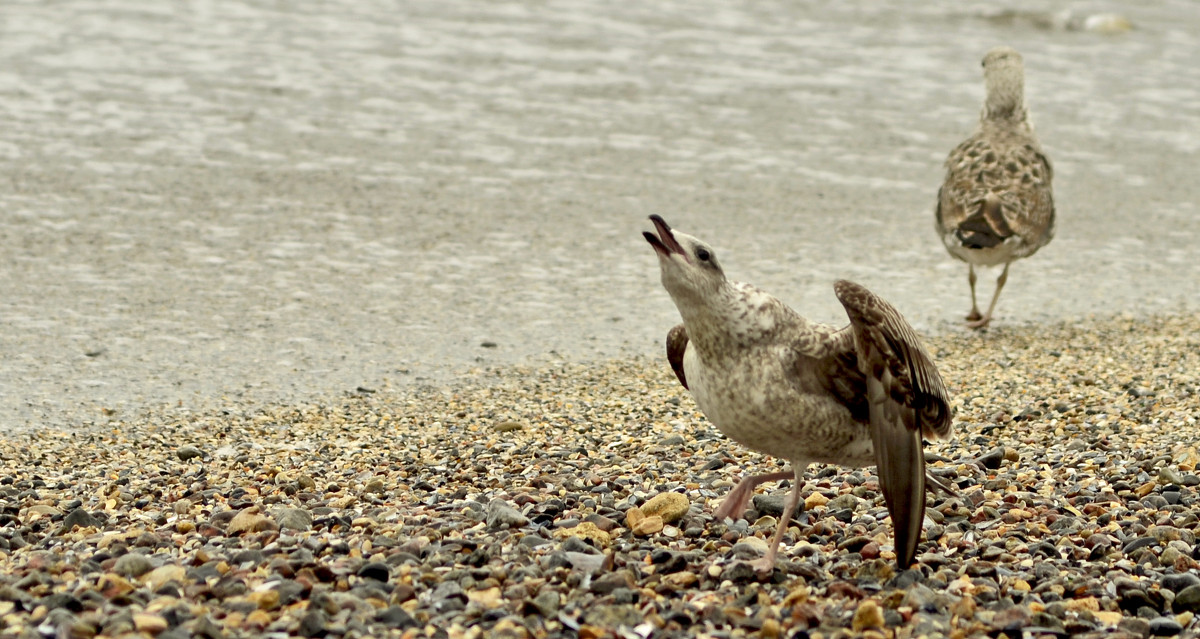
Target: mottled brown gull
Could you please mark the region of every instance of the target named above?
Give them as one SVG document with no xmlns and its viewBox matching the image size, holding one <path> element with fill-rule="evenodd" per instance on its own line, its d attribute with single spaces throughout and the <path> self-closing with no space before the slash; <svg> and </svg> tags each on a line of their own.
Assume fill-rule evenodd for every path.
<svg viewBox="0 0 1200 639">
<path fill-rule="evenodd" d="M 875 465 L 894 528 L 898 564 L 906 568 L 914 559 L 924 516 L 926 480 L 922 436 L 934 439 L 949 437 L 953 423 L 948 393 L 937 369 L 910 326 L 891 305 L 857 284 L 840 280 L 833 286 L 851 321 L 842 329 L 808 321 L 776 298 L 748 284 L 728 281 L 711 247 L 694 237 L 673 231 L 660 216 L 650 216 L 658 233 L 643 234 L 658 254 L 662 281 L 684 322 L 670 331 L 667 342 L 668 358 L 681 383 L 690 390 L 703 413 L 725 435 L 749 448 L 791 461 L 792 471 L 745 478 L 733 489 L 715 515 L 739 517 L 757 484 L 793 477 L 795 481 L 767 554 L 754 565 L 759 575 L 772 572 L 779 545 L 799 501 L 803 474 L 809 463 L 828 463 L 851 467 Z"/>
<path fill-rule="evenodd" d="M 1007 280 L 1009 266 L 1014 260 L 1030 256 L 1052 240 L 1055 226 L 1055 212 L 1051 188 L 1052 167 L 1040 148 L 1024 100 L 1024 76 L 1022 56 L 1009 47 L 998 47 L 989 51 L 982 60 L 987 95 L 977 130 L 949 154 L 946 164 L 947 172 L 939 193 L 936 214 L 936 229 L 950 255 L 968 263 L 972 308 L 966 319 L 972 328 L 982 328 L 990 322 L 1000 293 Z M 1004 265 L 986 314 L 980 314 L 976 300 L 976 266 L 995 266 Z"/>
</svg>

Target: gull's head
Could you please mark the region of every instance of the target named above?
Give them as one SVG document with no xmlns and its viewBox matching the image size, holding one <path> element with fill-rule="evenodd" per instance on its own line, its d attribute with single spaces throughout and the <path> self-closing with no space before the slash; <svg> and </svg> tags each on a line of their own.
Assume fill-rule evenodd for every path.
<svg viewBox="0 0 1200 639">
<path fill-rule="evenodd" d="M 1024 80 L 1023 60 L 1020 53 L 1010 47 L 1000 46 L 988 51 L 982 61 L 987 96 L 985 102 L 983 114 L 984 119 L 1002 118 L 1024 120 L 1026 116 L 1023 96 Z"/>
<path fill-rule="evenodd" d="M 703 298 L 709 291 L 716 292 L 725 282 L 725 276 L 711 246 L 692 236 L 675 231 L 658 215 L 651 215 L 657 233 L 644 232 L 645 237 L 655 251 L 659 259 L 662 283 L 678 304 L 682 299 Z"/>
</svg>

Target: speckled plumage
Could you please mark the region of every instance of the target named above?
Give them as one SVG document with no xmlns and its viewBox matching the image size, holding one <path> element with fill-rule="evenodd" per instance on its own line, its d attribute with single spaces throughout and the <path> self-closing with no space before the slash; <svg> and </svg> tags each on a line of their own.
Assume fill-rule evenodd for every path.
<svg viewBox="0 0 1200 639">
<path fill-rule="evenodd" d="M 881 481 L 897 531 L 897 557 L 903 566 L 912 561 L 923 515 L 925 475 L 921 439 L 949 437 L 952 419 L 948 395 L 937 369 L 910 327 L 895 309 L 862 287 L 842 280 L 834 288 L 852 321 L 843 329 L 808 321 L 774 297 L 750 285 L 727 280 L 710 246 L 691 236 L 673 231 L 660 217 L 652 216 L 659 235 L 645 234 L 659 256 L 663 282 L 685 322 L 671 330 L 667 340 L 668 360 L 709 420 L 728 437 L 752 449 L 791 461 L 797 482 L 809 463 L 818 462 L 853 467 L 879 465 Z M 742 481 L 717 512 L 738 517 L 755 484 L 784 477 L 777 473 Z M 784 515 L 762 569 L 773 565 L 775 551 L 789 517 Z M 792 509 L 798 500 L 798 488 L 787 503 Z"/>
<path fill-rule="evenodd" d="M 976 329 L 990 322 L 997 299 L 1007 279 L 1008 266 L 1015 260 L 1033 255 L 1053 238 L 1055 223 L 1052 183 L 1053 171 L 1036 138 L 1024 100 L 1024 73 L 1021 55 L 1011 48 L 997 47 L 986 53 L 983 63 L 987 93 L 978 129 L 950 153 L 946 162 L 947 173 L 939 192 L 934 225 L 950 255 L 968 263 L 973 308 L 967 318 Z M 975 298 L 976 265 L 1004 267 L 987 313 L 980 315 Z"/>
</svg>

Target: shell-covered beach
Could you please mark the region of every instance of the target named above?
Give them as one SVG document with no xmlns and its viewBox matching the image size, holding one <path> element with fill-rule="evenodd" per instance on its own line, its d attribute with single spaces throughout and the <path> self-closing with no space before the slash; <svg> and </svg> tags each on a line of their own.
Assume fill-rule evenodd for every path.
<svg viewBox="0 0 1200 639">
<path fill-rule="evenodd" d="M 732 446 L 702 418 L 663 362 L 652 358 L 476 370 L 447 385 L 400 389 L 362 389 L 331 402 L 249 409 L 233 401 L 222 411 L 159 410 L 85 431 L 38 431 L 6 439 L 0 468 L 3 632 L 11 636 L 119 636 L 133 631 L 160 637 L 338 636 L 555 637 L 997 636 L 1150 636 L 1196 632 L 1200 600 L 1199 525 L 1200 324 L 1193 318 L 1124 319 L 935 338 L 929 342 L 955 397 L 958 436 L 927 450 L 932 472 L 950 481 L 958 495 L 932 497 L 916 568 L 897 573 L 887 515 L 874 473 L 813 466 L 804 487 L 805 506 L 785 536 L 782 559 L 771 580 L 757 580 L 746 561 L 762 554 L 787 491 L 769 483 L 742 520 L 715 522 L 710 512 L 743 473 L 775 470 L 779 462 Z"/>
</svg>

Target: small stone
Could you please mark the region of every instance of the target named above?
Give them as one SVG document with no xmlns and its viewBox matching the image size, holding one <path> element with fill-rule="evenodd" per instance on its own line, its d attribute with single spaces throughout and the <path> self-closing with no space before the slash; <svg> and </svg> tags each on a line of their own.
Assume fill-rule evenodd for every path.
<svg viewBox="0 0 1200 639">
<path fill-rule="evenodd" d="M 782 517 L 783 512 L 788 495 L 786 494 L 772 494 L 768 495 L 758 495 L 754 496 L 753 501 L 754 508 L 762 515 L 770 515 L 776 517 Z M 794 519 L 798 518 L 804 511 L 803 502 L 798 505 L 793 515 Z"/>
<path fill-rule="evenodd" d="M 1177 485 L 1182 485 L 1183 481 L 1182 475 L 1176 470 L 1168 466 L 1164 466 L 1159 469 L 1158 478 L 1159 484 L 1166 485 L 1174 484 Z"/>
<path fill-rule="evenodd" d="M 405 609 L 397 605 L 393 605 L 376 613 L 375 619 L 382 624 L 389 628 L 404 629 L 419 627 L 421 625 Z"/>
<path fill-rule="evenodd" d="M 142 581 L 148 586 L 151 591 L 156 591 L 168 582 L 173 581 L 183 583 L 186 578 L 186 569 L 182 566 L 172 564 L 168 564 L 154 569 L 150 571 L 142 576 Z"/>
<path fill-rule="evenodd" d="M 26 511 L 26 516 L 49 517 L 54 517 L 63 514 L 60 510 L 52 506 L 41 504 L 37 504 L 28 508 Z"/>
<path fill-rule="evenodd" d="M 262 532 L 268 530 L 277 530 L 278 526 L 259 511 L 258 507 L 251 507 L 238 512 L 229 522 L 226 528 L 226 533 L 231 536 L 235 536 L 245 533 Z"/>
<path fill-rule="evenodd" d="M 371 579 L 383 583 L 388 583 L 390 576 L 390 569 L 387 564 L 380 562 L 370 562 L 362 566 L 357 572 L 358 576 L 367 579 Z"/>
<path fill-rule="evenodd" d="M 199 458 L 203 457 L 203 452 L 197 447 L 189 445 L 186 445 L 176 450 L 176 456 L 182 461 L 188 461 L 195 458 Z"/>
<path fill-rule="evenodd" d="M 632 530 L 647 516 L 645 514 L 640 507 L 635 506 L 630 508 L 626 512 L 625 523 L 626 521 L 626 526 Z"/>
<path fill-rule="evenodd" d="M 738 561 L 725 568 L 720 577 L 723 580 L 728 580 L 737 583 L 742 583 L 752 581 L 757 581 L 758 576 L 750 562 Z"/>
<path fill-rule="evenodd" d="M 495 432 L 504 433 L 512 432 L 522 430 L 524 429 L 524 425 L 515 421 L 502 421 L 493 425 L 492 428 Z"/>
<path fill-rule="evenodd" d="M 385 484 L 381 479 L 375 478 L 367 483 L 364 488 L 364 492 L 370 494 L 382 494 L 386 492 Z"/>
<path fill-rule="evenodd" d="M 146 556 L 136 552 L 131 552 L 119 557 L 113 567 L 113 571 L 118 574 L 126 577 L 137 578 L 151 571 L 154 567 L 152 563 Z"/>
<path fill-rule="evenodd" d="M 804 502 L 805 510 L 810 510 L 826 505 L 830 499 L 818 492 L 814 492 L 807 497 Z"/>
<path fill-rule="evenodd" d="M 664 523 L 673 523 L 683 518 L 689 510 L 690 504 L 686 496 L 675 492 L 659 493 L 641 506 L 642 512 L 648 516 L 659 516 Z"/>
<path fill-rule="evenodd" d="M 1005 458 L 1005 451 L 1004 447 L 997 447 L 989 451 L 976 459 L 976 462 L 984 468 L 990 470 L 998 470 Z"/>
<path fill-rule="evenodd" d="M 307 612 L 301 619 L 299 627 L 299 634 L 304 637 L 319 637 L 327 634 L 326 627 L 328 620 L 326 613 L 322 610 L 318 608 L 309 608 Z"/>
<path fill-rule="evenodd" d="M 298 508 L 281 508 L 274 512 L 274 519 L 281 530 L 303 531 L 307 531 L 311 529 L 313 517 L 310 511 Z"/>
<path fill-rule="evenodd" d="M 135 586 L 117 574 L 113 573 L 109 573 L 102 576 L 97 588 L 103 596 L 109 599 L 114 599 L 125 596 L 136 589 Z"/>
<path fill-rule="evenodd" d="M 680 589 L 693 587 L 699 581 L 699 577 L 694 572 L 688 571 L 682 571 L 665 575 L 662 577 L 663 582 Z"/>
<path fill-rule="evenodd" d="M 1183 630 L 1182 626 L 1174 619 L 1170 617 L 1159 617 L 1149 621 L 1149 631 L 1151 636 L 1172 636 L 1180 634 Z"/>
<path fill-rule="evenodd" d="M 167 629 L 169 625 L 166 619 L 158 614 L 142 613 L 134 613 L 133 618 L 134 628 L 138 631 L 156 635 Z"/>
<path fill-rule="evenodd" d="M 843 494 L 831 500 L 827 503 L 827 507 L 831 510 L 837 510 L 846 509 L 855 510 L 860 504 L 862 500 L 852 494 Z"/>
<path fill-rule="evenodd" d="M 655 534 L 663 530 L 664 526 L 663 519 L 657 515 L 644 517 L 633 529 L 634 534 L 640 536 L 647 536 Z"/>
<path fill-rule="evenodd" d="M 99 528 L 102 522 L 81 507 L 73 510 L 67 514 L 62 521 L 58 534 L 72 531 L 76 527 L 85 528 L 94 527 Z"/>
<path fill-rule="evenodd" d="M 853 631 L 860 632 L 864 630 L 874 628 L 883 628 L 885 624 L 883 612 L 879 604 L 870 598 L 861 602 L 854 614 L 852 622 Z"/>
<path fill-rule="evenodd" d="M 1161 583 L 1163 587 L 1174 592 L 1178 593 L 1192 586 L 1200 585 L 1200 577 L 1190 572 L 1188 573 L 1174 573 L 1163 576 Z"/>
<path fill-rule="evenodd" d="M 574 527 L 558 529 L 553 532 L 555 537 L 564 539 L 575 537 L 592 541 L 595 546 L 599 548 L 603 548 L 608 547 L 611 543 L 611 535 L 592 523 L 585 521 Z"/>
<path fill-rule="evenodd" d="M 527 602 L 537 610 L 544 617 L 551 618 L 557 614 L 560 606 L 560 595 L 552 590 L 546 589 L 540 592 L 537 596 Z"/>
<path fill-rule="evenodd" d="M 519 528 L 528 524 L 528 519 L 517 510 L 502 499 L 496 498 L 489 501 L 486 511 L 486 524 L 489 529 Z"/>
<path fill-rule="evenodd" d="M 768 549 L 768 543 L 757 537 L 747 537 L 732 546 L 731 551 L 734 558 L 746 560 L 764 556 Z"/>
<path fill-rule="evenodd" d="M 472 591 L 467 593 L 468 600 L 480 606 L 485 609 L 493 609 L 501 606 L 505 603 L 500 587 L 493 587 L 488 589 Z"/>
<path fill-rule="evenodd" d="M 590 588 L 592 592 L 602 595 L 609 594 L 618 588 L 631 588 L 635 587 L 635 582 L 629 573 L 625 570 L 621 570 L 603 575 L 593 580 Z"/>
</svg>

